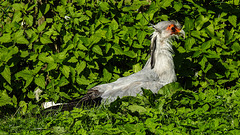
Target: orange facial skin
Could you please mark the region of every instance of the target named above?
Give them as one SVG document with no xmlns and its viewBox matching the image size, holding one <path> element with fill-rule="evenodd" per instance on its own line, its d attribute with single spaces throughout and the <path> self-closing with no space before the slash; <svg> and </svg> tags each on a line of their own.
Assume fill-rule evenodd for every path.
<svg viewBox="0 0 240 135">
<path fill-rule="evenodd" d="M 171 34 L 178 34 L 181 30 L 177 28 L 174 24 L 172 24 L 168 26 L 167 29 L 167 30 L 171 30 Z"/>
</svg>

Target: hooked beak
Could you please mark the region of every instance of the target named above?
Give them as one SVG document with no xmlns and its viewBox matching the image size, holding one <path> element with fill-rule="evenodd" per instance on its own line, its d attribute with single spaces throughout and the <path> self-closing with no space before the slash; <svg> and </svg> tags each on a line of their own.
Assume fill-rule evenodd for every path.
<svg viewBox="0 0 240 135">
<path fill-rule="evenodd" d="M 185 33 L 183 29 L 181 29 L 181 31 L 177 34 L 183 37 L 185 40 Z"/>
</svg>

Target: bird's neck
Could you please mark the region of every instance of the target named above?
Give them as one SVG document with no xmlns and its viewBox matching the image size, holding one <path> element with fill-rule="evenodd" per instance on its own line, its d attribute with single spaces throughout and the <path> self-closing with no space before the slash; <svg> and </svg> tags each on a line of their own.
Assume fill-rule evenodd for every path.
<svg viewBox="0 0 240 135">
<path fill-rule="evenodd" d="M 155 54 L 154 54 L 156 61 L 155 60 L 155 65 L 153 69 L 158 75 L 161 81 L 162 80 L 166 82 L 166 83 L 170 83 L 171 82 L 176 81 L 176 77 L 174 69 L 174 64 L 172 55 L 173 51 L 171 41 L 168 39 L 162 39 L 161 37 L 157 37 Z"/>
</svg>

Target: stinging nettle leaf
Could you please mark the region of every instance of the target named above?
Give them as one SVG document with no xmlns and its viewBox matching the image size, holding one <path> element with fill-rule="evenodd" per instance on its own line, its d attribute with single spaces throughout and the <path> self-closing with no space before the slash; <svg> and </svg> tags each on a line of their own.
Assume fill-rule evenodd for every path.
<svg viewBox="0 0 240 135">
<path fill-rule="evenodd" d="M 174 7 L 173 7 L 177 12 L 181 10 L 180 9 L 183 7 L 182 3 L 178 2 L 174 2 Z"/>
<path fill-rule="evenodd" d="M 202 15 L 200 15 L 196 20 L 195 24 L 196 30 L 200 30 L 205 23 L 209 20 L 209 17 L 206 17 Z"/>
<path fill-rule="evenodd" d="M 235 28 L 237 24 L 237 16 L 235 15 L 230 16 L 228 18 L 228 20 Z"/>
<path fill-rule="evenodd" d="M 92 51 L 100 55 L 103 55 L 102 50 L 100 47 L 101 46 L 95 45 L 94 45 L 92 49 Z"/>
<path fill-rule="evenodd" d="M 22 36 L 20 37 L 19 37 L 16 39 L 16 43 L 21 44 L 29 44 L 29 41 L 25 38 Z"/>
<path fill-rule="evenodd" d="M 141 114 L 142 113 L 146 112 L 147 111 L 143 106 L 135 105 L 132 105 L 128 106 L 128 109 L 132 111 L 130 112 L 137 112 Z"/>
<path fill-rule="evenodd" d="M 11 73 L 10 69 L 8 65 L 5 65 L 5 67 L 2 73 L 1 74 L 6 81 L 10 84 L 11 84 Z"/>
<path fill-rule="evenodd" d="M 109 10 L 109 4 L 106 2 L 99 2 L 99 7 L 100 5 L 101 10 L 105 12 Z"/>
<path fill-rule="evenodd" d="M 170 6 L 173 1 L 174 0 L 164 0 L 162 1 L 161 2 L 161 7 L 165 9 Z"/>
<path fill-rule="evenodd" d="M 22 19 L 21 15 L 22 17 L 22 13 L 19 11 L 16 12 L 14 12 L 13 21 L 11 22 L 17 22 L 17 23 L 21 21 Z"/>
<path fill-rule="evenodd" d="M 77 75 L 76 82 L 80 85 L 89 85 L 90 83 L 91 82 L 82 75 L 81 78 L 78 76 Z"/>
<path fill-rule="evenodd" d="M 147 34 L 145 31 L 141 31 L 137 33 L 137 37 L 140 44 L 142 44 L 144 39 L 145 39 L 145 38 Z"/>
<path fill-rule="evenodd" d="M 41 37 L 40 38 L 40 42 L 43 44 L 47 44 L 52 43 L 51 39 L 48 37 L 50 36 L 44 35 Z"/>
<path fill-rule="evenodd" d="M 12 5 L 13 9 L 16 10 L 22 10 L 24 8 L 23 4 L 19 3 L 16 3 Z"/>
<path fill-rule="evenodd" d="M 1 90 L 0 97 L 0 107 L 8 104 L 12 105 L 12 100 L 8 95 L 6 91 L 6 90 L 2 91 Z"/>
<path fill-rule="evenodd" d="M 0 42 L 3 43 L 7 43 L 11 41 L 11 34 L 9 33 L 5 34 L 3 34 L 0 38 Z"/>
<path fill-rule="evenodd" d="M 70 67 L 65 65 L 63 65 L 62 68 L 60 68 L 61 71 L 66 78 L 69 78 L 70 71 Z"/>
<path fill-rule="evenodd" d="M 35 77 L 34 80 L 35 84 L 36 84 L 40 87 L 44 89 L 45 89 L 45 77 L 42 75 L 38 76 L 40 77 Z"/>
<path fill-rule="evenodd" d="M 187 38 L 185 42 L 185 49 L 187 50 L 191 50 L 192 46 L 193 46 L 194 43 L 195 45 L 195 39 L 191 37 L 189 38 Z"/>
<path fill-rule="evenodd" d="M 112 75 L 109 71 L 108 73 L 108 71 L 105 67 L 103 70 L 103 81 L 106 81 L 107 82 L 111 79 Z"/>
<path fill-rule="evenodd" d="M 193 29 L 194 27 L 194 20 L 187 17 L 185 19 L 185 29 L 184 30 L 188 31 Z"/>
<path fill-rule="evenodd" d="M 84 61 L 79 62 L 81 63 L 77 63 L 76 68 L 77 72 L 77 76 L 78 75 L 84 70 L 86 66 L 86 62 Z"/>
<path fill-rule="evenodd" d="M 238 42 L 236 40 L 236 43 L 235 41 L 231 47 L 235 52 L 236 52 L 240 51 L 240 46 Z"/>
<path fill-rule="evenodd" d="M 115 19 L 113 19 L 110 24 L 110 26 L 112 29 L 113 30 L 119 29 L 118 28 L 118 24 Z"/>
</svg>

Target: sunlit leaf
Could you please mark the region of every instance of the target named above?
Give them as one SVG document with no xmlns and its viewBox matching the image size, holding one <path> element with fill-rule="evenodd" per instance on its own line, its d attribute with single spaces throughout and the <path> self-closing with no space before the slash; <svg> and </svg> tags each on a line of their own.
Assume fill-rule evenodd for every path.
<svg viewBox="0 0 240 135">
<path fill-rule="evenodd" d="M 77 63 L 76 68 L 77 73 L 78 75 L 84 70 L 86 66 L 86 62 L 84 61 L 79 62 L 81 63 Z"/>
<path fill-rule="evenodd" d="M 34 80 L 35 84 L 36 84 L 40 87 L 44 89 L 45 89 L 45 77 L 42 75 L 38 76 L 40 77 L 35 77 Z"/>
<path fill-rule="evenodd" d="M 0 107 L 8 104 L 12 105 L 12 101 L 10 97 L 8 95 L 6 91 L 1 91 L 0 96 Z"/>
<path fill-rule="evenodd" d="M 128 109 L 132 111 L 133 112 L 143 113 L 147 111 L 146 110 L 144 107 L 137 105 L 132 105 L 128 106 Z"/>
<path fill-rule="evenodd" d="M 237 24 L 237 16 L 235 15 L 230 16 L 228 18 L 228 20 L 235 28 Z"/>
<path fill-rule="evenodd" d="M 9 66 L 5 65 L 5 67 L 3 71 L 1 73 L 2 77 L 10 84 L 11 84 L 11 72 Z"/>
<path fill-rule="evenodd" d="M 69 78 L 70 71 L 70 67 L 65 65 L 63 65 L 61 69 L 60 69 L 63 74 L 66 78 Z"/>
<path fill-rule="evenodd" d="M 100 55 L 103 55 L 102 50 L 100 47 L 101 46 L 95 45 L 94 46 L 92 49 L 92 51 Z"/>
</svg>

